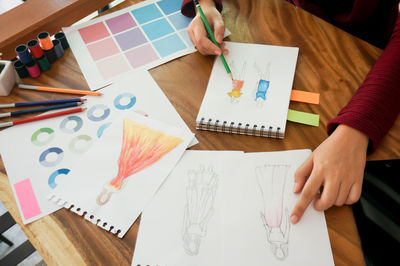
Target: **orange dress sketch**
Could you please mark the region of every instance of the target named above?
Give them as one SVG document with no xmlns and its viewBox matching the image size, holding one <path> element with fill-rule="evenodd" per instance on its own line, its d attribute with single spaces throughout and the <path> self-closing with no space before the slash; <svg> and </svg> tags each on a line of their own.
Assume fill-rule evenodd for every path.
<svg viewBox="0 0 400 266">
<path fill-rule="evenodd" d="M 234 76 L 237 79 L 233 79 L 232 82 L 232 87 L 231 91 L 226 94 L 230 97 L 232 103 L 235 103 L 239 102 L 240 98 L 243 94 L 242 90 L 244 83 L 244 73 L 246 66 L 246 62 L 244 62 L 242 68 L 241 72 L 238 72 L 236 69 L 234 62 L 232 62 L 230 63 L 232 71 L 232 72 Z"/>
<path fill-rule="evenodd" d="M 104 186 L 102 191 L 98 196 L 96 200 L 98 205 L 104 205 L 109 201 L 113 193 L 120 190 L 127 178 L 142 170 L 156 162 L 182 142 L 183 140 L 177 137 L 163 133 L 146 126 L 139 124 L 128 119 L 124 119 L 123 124 L 123 141 L 118 164 L 118 175 L 106 184 Z"/>
</svg>

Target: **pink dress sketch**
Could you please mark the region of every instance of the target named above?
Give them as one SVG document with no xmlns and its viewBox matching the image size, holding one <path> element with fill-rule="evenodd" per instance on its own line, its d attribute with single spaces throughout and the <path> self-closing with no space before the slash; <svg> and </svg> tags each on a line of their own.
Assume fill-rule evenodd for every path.
<svg viewBox="0 0 400 266">
<path fill-rule="evenodd" d="M 267 93 L 270 86 L 270 62 L 268 62 L 265 67 L 266 68 L 260 68 L 257 63 L 254 63 L 254 68 L 255 68 L 259 78 L 258 79 L 256 83 L 256 86 L 254 99 L 256 103 L 257 107 L 262 107 L 264 103 L 267 99 Z"/>
<path fill-rule="evenodd" d="M 124 119 L 123 124 L 123 140 L 118 165 L 118 172 L 117 176 L 104 185 L 102 192 L 98 196 L 96 200 L 98 205 L 104 205 L 110 200 L 112 193 L 120 191 L 126 179 L 155 163 L 170 151 L 180 144 L 183 140 L 177 137 L 160 132 L 144 125 L 139 124 L 128 119 Z"/>
<path fill-rule="evenodd" d="M 203 165 L 201 165 L 198 170 L 188 170 L 188 183 L 186 189 L 186 203 L 184 209 L 182 236 L 184 249 L 187 254 L 193 256 L 198 255 L 202 239 L 206 237 L 207 233 L 207 225 L 214 211 L 214 201 L 217 188 L 218 177 L 211 166 L 207 168 Z"/>
<path fill-rule="evenodd" d="M 272 253 L 280 260 L 284 260 L 288 255 L 288 247 L 290 224 L 288 211 L 286 207 L 284 209 L 284 191 L 287 172 L 290 166 L 282 164 L 266 164 L 255 168 L 256 176 L 262 197 L 263 201 L 263 209 L 260 214 L 262 222 L 267 234 L 267 240 L 270 246 Z"/>
<path fill-rule="evenodd" d="M 236 71 L 235 63 L 231 61 L 231 67 L 234 79 L 232 81 L 232 87 L 231 91 L 227 93 L 230 98 L 232 103 L 236 103 L 239 102 L 240 98 L 243 94 L 242 90 L 244 83 L 244 75 L 246 66 L 246 62 L 244 62 L 242 68 L 241 72 Z"/>
</svg>

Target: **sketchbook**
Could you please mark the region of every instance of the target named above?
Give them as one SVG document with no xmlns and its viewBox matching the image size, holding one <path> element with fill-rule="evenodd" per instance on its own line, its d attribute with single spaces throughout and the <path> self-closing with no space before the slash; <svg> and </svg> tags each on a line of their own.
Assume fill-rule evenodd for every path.
<svg viewBox="0 0 400 266">
<path fill-rule="evenodd" d="M 295 171 L 310 154 L 311 150 L 296 150 L 276 152 L 245 153 L 238 151 L 195 151 L 191 150 L 186 152 L 142 214 L 132 265 L 188 265 L 231 266 L 250 265 L 254 266 L 269 265 L 334 265 L 324 213 L 309 207 L 298 224 L 292 225 L 289 221 L 289 215 L 298 200 L 299 195 L 292 193 Z"/>
<path fill-rule="evenodd" d="M 202 130 L 276 138 L 284 138 L 288 109 L 293 81 L 299 49 L 295 47 L 288 47 L 268 45 L 226 42 L 226 47 L 231 52 L 225 57 L 232 72 L 233 80 L 228 76 L 220 59 L 216 58 L 207 88 L 196 121 L 196 128 Z"/>
</svg>

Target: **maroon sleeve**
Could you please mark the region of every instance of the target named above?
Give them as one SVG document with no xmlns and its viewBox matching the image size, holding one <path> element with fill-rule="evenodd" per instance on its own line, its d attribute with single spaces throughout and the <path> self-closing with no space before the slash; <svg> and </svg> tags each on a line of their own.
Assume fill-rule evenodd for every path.
<svg viewBox="0 0 400 266">
<path fill-rule="evenodd" d="M 347 105 L 340 111 L 336 118 L 332 119 L 327 126 L 328 134 L 331 134 L 339 124 L 345 124 L 354 128 L 362 132 L 368 136 L 370 140 L 369 152 L 373 152 L 377 147 L 381 140 L 387 133 L 393 125 L 400 111 L 400 16 L 398 16 L 390 40 L 383 53 L 372 68 L 359 88 Z"/>
<path fill-rule="evenodd" d="M 184 0 L 182 4 L 181 10 L 182 14 L 188 17 L 194 17 L 196 13 L 194 7 L 193 1 L 191 0 Z M 222 0 L 214 0 L 214 1 L 216 5 L 216 7 L 221 13 L 222 9 Z"/>
</svg>

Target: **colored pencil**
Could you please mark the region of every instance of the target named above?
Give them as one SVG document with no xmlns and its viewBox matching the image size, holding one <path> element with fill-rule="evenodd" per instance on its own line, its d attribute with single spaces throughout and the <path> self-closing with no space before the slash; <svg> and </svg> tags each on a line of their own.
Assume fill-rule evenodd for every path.
<svg viewBox="0 0 400 266">
<path fill-rule="evenodd" d="M 86 110 L 86 108 L 82 107 L 78 107 L 80 108 L 76 108 L 62 111 L 48 114 L 42 115 L 24 119 L 16 120 L 10 122 L 0 123 L 0 128 L 27 123 L 41 120 L 55 117 L 81 112 Z"/>
<path fill-rule="evenodd" d="M 198 1 L 199 0 L 193 0 L 194 4 L 198 11 L 204 24 L 207 31 L 210 37 L 212 42 L 218 47 L 220 47 L 216 40 L 212 30 L 204 14 Z M 223 64 L 227 73 L 233 81 L 233 79 L 232 73 L 229 67 L 223 54 L 222 52 L 221 54 L 219 57 L 220 57 Z"/>
<path fill-rule="evenodd" d="M 88 91 L 71 89 L 59 88 L 48 87 L 32 85 L 19 84 L 18 87 L 22 89 L 26 89 L 35 90 L 52 92 L 65 93 L 74 94 L 87 95 L 98 96 L 102 95 L 102 93 L 93 91 Z"/>
<path fill-rule="evenodd" d="M 73 102 L 83 102 L 87 100 L 84 98 L 72 98 L 70 99 L 52 100 L 46 101 L 42 101 L 26 102 L 14 103 L 4 104 L 0 104 L 0 108 L 4 108 L 23 107 L 33 106 L 44 105 L 48 105 L 61 104 Z"/>
<path fill-rule="evenodd" d="M 60 109 L 65 108 L 80 106 L 83 103 L 81 102 L 70 102 L 72 103 L 68 103 L 57 105 L 55 105 L 37 108 L 23 110 L 5 113 L 0 114 L 0 118 L 5 117 L 16 116 L 24 114 L 28 114 L 32 113 L 41 112 L 52 110 Z"/>
</svg>

